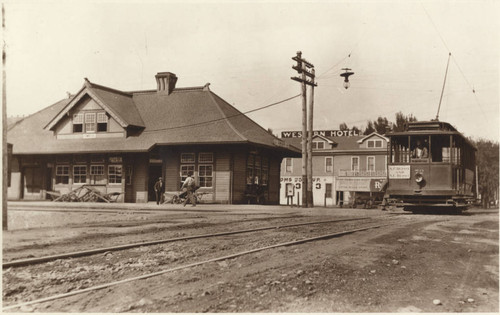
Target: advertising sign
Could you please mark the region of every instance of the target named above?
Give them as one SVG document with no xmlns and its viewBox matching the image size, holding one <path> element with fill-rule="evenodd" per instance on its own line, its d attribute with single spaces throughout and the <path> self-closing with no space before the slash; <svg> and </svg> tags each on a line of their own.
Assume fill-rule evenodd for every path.
<svg viewBox="0 0 500 315">
<path fill-rule="evenodd" d="M 366 191 L 366 192 L 370 191 L 370 179 L 356 178 L 344 178 L 340 179 L 337 179 L 336 184 L 336 190 L 341 191 Z"/>
<path fill-rule="evenodd" d="M 410 165 L 389 165 L 389 178 L 392 179 L 408 179 L 411 177 L 410 170 Z"/>
<path fill-rule="evenodd" d="M 320 135 L 320 136 L 329 137 L 340 137 L 359 136 L 359 132 L 356 130 L 316 130 L 318 131 L 313 131 L 313 136 Z M 301 138 L 302 136 L 302 131 L 285 131 L 281 132 L 281 138 Z"/>
</svg>

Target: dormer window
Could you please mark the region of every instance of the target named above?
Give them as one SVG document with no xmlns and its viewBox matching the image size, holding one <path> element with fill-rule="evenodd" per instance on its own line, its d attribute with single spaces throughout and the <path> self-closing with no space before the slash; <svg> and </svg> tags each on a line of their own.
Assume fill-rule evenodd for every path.
<svg viewBox="0 0 500 315">
<path fill-rule="evenodd" d="M 370 148 L 381 148 L 382 146 L 382 140 L 368 140 L 367 143 L 367 147 Z"/>
<path fill-rule="evenodd" d="M 97 115 L 97 131 L 100 132 L 106 132 L 107 130 L 108 118 L 105 112 L 98 112 Z"/>
<path fill-rule="evenodd" d="M 74 114 L 73 117 L 73 133 L 87 133 L 106 132 L 108 124 L 108 115 L 103 111 L 98 112 L 89 112 Z"/>
<path fill-rule="evenodd" d="M 95 113 L 85 113 L 85 132 L 88 133 L 95 133 L 96 131 L 96 117 Z"/>
<path fill-rule="evenodd" d="M 73 133 L 79 133 L 83 132 L 83 114 L 79 113 L 81 114 L 74 114 L 73 117 Z"/>
<path fill-rule="evenodd" d="M 322 141 L 313 141 L 312 144 L 312 149 L 324 149 L 325 147 L 325 143 Z"/>
</svg>

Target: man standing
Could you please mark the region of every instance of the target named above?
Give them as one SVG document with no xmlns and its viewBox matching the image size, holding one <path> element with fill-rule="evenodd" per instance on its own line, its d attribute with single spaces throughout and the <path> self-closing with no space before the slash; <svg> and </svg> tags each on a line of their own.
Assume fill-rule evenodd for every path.
<svg viewBox="0 0 500 315">
<path fill-rule="evenodd" d="M 156 193 L 156 201 L 157 205 L 159 205 L 161 201 L 162 197 L 163 190 L 163 186 L 162 177 L 159 177 L 157 181 L 154 185 L 155 195 Z"/>
<path fill-rule="evenodd" d="M 185 188 L 187 195 L 187 196 L 182 206 L 186 206 L 186 204 L 189 200 L 191 202 L 193 207 L 196 206 L 196 202 L 194 194 L 196 183 L 195 185 L 195 181 L 193 177 L 193 173 L 190 171 L 189 173 L 188 171 L 188 176 L 184 182 L 182 186 L 183 191 Z"/>
</svg>

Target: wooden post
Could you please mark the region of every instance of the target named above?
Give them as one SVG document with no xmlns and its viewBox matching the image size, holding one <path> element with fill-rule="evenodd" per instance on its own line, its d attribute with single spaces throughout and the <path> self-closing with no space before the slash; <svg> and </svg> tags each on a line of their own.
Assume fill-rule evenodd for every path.
<svg viewBox="0 0 500 315">
<path fill-rule="evenodd" d="M 307 160 L 308 158 L 307 165 L 307 207 L 314 207 L 313 196 L 313 183 L 312 150 L 313 123 L 314 92 L 314 81 L 315 71 L 314 67 L 311 71 L 312 75 L 312 79 L 311 92 L 309 102 L 309 112 L 308 125 L 309 129 L 308 133 L 307 154 Z"/>
<path fill-rule="evenodd" d="M 8 174 L 7 163 L 8 156 L 7 149 L 7 131 L 6 96 L 6 44 L 5 41 L 3 45 L 2 58 L 2 63 L 3 67 L 2 76 L 2 137 L 3 157 L 2 164 L 3 168 L 2 185 L 2 230 L 8 230 L 7 200 L 7 184 L 8 186 L 7 178 Z M 5 12 L 4 5 L 2 2 L 2 26 L 3 32 L 5 35 Z"/>
<path fill-rule="evenodd" d="M 302 207 L 305 208 L 308 206 L 307 193 L 308 178 L 307 173 L 307 163 L 308 159 L 307 148 L 307 110 L 306 87 L 306 75 L 304 70 L 302 73 L 302 85 L 301 83 L 302 91 L 302 161 L 301 159 L 302 165 Z"/>
</svg>

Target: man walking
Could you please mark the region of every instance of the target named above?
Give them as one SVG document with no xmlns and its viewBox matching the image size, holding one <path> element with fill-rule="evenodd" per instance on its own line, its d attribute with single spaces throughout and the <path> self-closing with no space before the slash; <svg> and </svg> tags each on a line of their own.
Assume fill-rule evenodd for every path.
<svg viewBox="0 0 500 315">
<path fill-rule="evenodd" d="M 159 177 L 157 181 L 154 185 L 154 188 L 156 196 L 156 201 L 157 205 L 159 205 L 161 201 L 163 196 L 162 197 L 163 191 L 163 186 L 162 177 Z"/>
<path fill-rule="evenodd" d="M 189 173 L 188 171 L 188 176 L 184 182 L 182 186 L 183 191 L 185 188 L 187 195 L 187 196 L 182 206 L 186 206 L 186 204 L 189 200 L 191 202 L 193 207 L 196 206 L 196 202 L 194 194 L 195 189 L 196 185 L 195 181 L 193 177 L 193 173 L 190 171 Z"/>
</svg>

